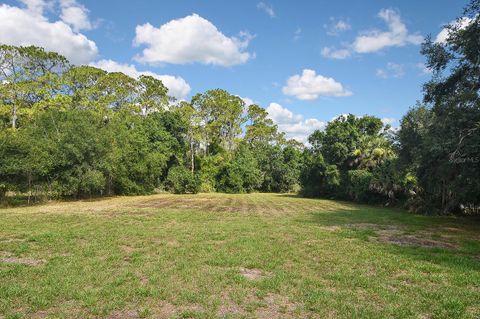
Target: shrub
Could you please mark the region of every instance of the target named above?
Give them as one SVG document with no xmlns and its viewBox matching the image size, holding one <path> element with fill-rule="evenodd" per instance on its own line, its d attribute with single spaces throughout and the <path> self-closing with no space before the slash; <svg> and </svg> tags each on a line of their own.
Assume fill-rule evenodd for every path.
<svg viewBox="0 0 480 319">
<path fill-rule="evenodd" d="M 171 191 L 178 194 L 193 193 L 198 193 L 200 186 L 200 182 L 198 177 L 186 168 L 182 166 L 175 166 L 170 169 L 168 173 L 167 180 L 167 185 L 170 190 Z"/>
<path fill-rule="evenodd" d="M 261 172 L 258 167 L 258 164 L 252 151 L 244 144 L 240 144 L 238 148 L 235 152 L 233 160 L 222 167 L 217 176 L 217 190 L 222 192 L 231 193 L 248 193 L 253 191 L 261 185 L 262 179 Z"/>
<path fill-rule="evenodd" d="M 372 173 L 366 170 L 352 170 L 348 172 L 348 178 L 349 182 L 347 191 L 349 196 L 356 201 L 364 202 L 368 201 L 369 197 L 369 188 L 373 177 Z"/>
</svg>

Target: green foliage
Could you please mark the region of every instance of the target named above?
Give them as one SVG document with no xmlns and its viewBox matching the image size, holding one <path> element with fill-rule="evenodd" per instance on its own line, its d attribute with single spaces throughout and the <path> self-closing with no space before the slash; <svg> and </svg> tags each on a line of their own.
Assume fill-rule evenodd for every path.
<svg viewBox="0 0 480 319">
<path fill-rule="evenodd" d="M 388 127 L 384 127 L 380 119 L 371 116 L 357 117 L 350 114 L 346 116 L 341 116 L 329 123 L 324 131 L 316 131 L 308 138 L 312 147 L 304 152 L 305 161 L 301 175 L 302 193 L 307 196 L 324 196 L 350 199 L 363 202 L 386 201 L 389 197 L 389 192 L 383 189 L 386 185 L 385 178 L 391 171 L 387 173 L 382 170 L 386 163 L 396 159 L 396 151 L 392 142 L 388 137 Z"/>
<path fill-rule="evenodd" d="M 205 156 L 201 158 L 198 164 L 198 169 L 200 173 L 201 186 L 200 188 L 201 192 L 215 192 L 216 190 L 217 181 L 216 178 L 220 170 L 225 163 L 225 159 L 224 154 L 215 154 L 217 155 Z"/>
<path fill-rule="evenodd" d="M 241 132 L 241 127 L 245 120 L 242 115 L 245 104 L 242 99 L 237 96 L 231 95 L 227 91 L 218 89 L 208 91 L 203 94 L 197 94 L 192 99 L 192 106 L 196 109 L 201 120 L 204 124 L 202 128 L 202 133 L 206 147 L 206 154 L 210 153 L 215 154 L 220 149 L 233 150 L 235 139 Z"/>
<path fill-rule="evenodd" d="M 71 66 L 63 56 L 35 47 L 17 47 L 1 45 L 0 50 L 0 174 L 2 199 L 9 190 L 35 199 L 39 197 L 84 197 L 119 194 L 144 194 L 166 186 L 175 192 L 220 191 L 230 192 L 273 191 L 290 191 L 297 186 L 302 162 L 298 145 L 285 140 L 264 109 L 252 104 L 245 115 L 245 104 L 242 99 L 221 89 L 211 90 L 194 96 L 190 103 L 183 101 L 175 105 L 168 105 L 174 99 L 169 97 L 167 89 L 160 80 L 150 76 L 144 76 L 134 79 L 120 72 L 109 73 L 91 66 Z"/>
<path fill-rule="evenodd" d="M 240 144 L 234 154 L 233 159 L 222 167 L 218 173 L 217 178 L 217 190 L 222 192 L 231 193 L 240 193 L 251 192 L 259 188 L 261 181 L 261 172 L 258 167 L 258 164 L 252 151 L 244 144 Z"/>
<path fill-rule="evenodd" d="M 167 180 L 167 187 L 173 192 L 179 194 L 193 193 L 194 194 L 199 192 L 200 186 L 200 181 L 197 175 L 195 175 L 189 170 L 182 166 L 177 166 L 170 168 L 168 173 Z"/>
<path fill-rule="evenodd" d="M 480 32 L 480 1 L 474 0 L 467 6 L 463 16 L 472 21 L 463 27 L 459 20 L 449 26 L 449 35 L 446 43 L 437 43 L 428 38 L 423 45 L 422 52 L 427 57 L 427 65 L 433 72 L 433 78 L 424 85 L 424 102 L 427 106 L 418 106 L 408 112 L 402 121 L 399 136 L 402 163 L 408 172 L 415 175 L 418 182 L 418 191 L 415 195 L 422 198 L 414 203 L 422 203 L 424 211 L 444 213 L 459 212 L 466 212 L 468 207 L 473 207 L 473 211 L 480 211 L 480 167 L 480 66 L 478 60 L 480 49 L 480 42 L 478 36 Z M 416 204 L 414 210 L 419 209 Z"/>
<path fill-rule="evenodd" d="M 370 196 L 369 192 L 370 184 L 373 178 L 373 174 L 367 170 L 349 170 L 348 173 L 348 189 L 347 191 L 349 195 L 353 200 L 361 202 L 366 202 L 369 200 Z"/>
<path fill-rule="evenodd" d="M 141 76 L 137 80 L 119 72 L 109 73 L 90 66 L 73 66 L 61 55 L 35 47 L 0 46 L 0 199 L 4 200 L 9 191 L 28 196 L 28 200 L 40 197 L 84 197 L 119 194 L 143 194 L 152 192 L 157 188 L 167 188 L 177 193 L 215 192 L 242 193 L 255 191 L 274 192 L 290 192 L 300 187 L 305 196 L 321 196 L 392 205 L 404 202 L 414 211 L 475 213 L 480 211 L 480 68 L 478 60 L 480 25 L 480 0 L 472 0 L 463 15 L 471 22 L 451 24 L 446 43 L 435 43 L 428 37 L 421 49 L 434 76 L 424 87 L 424 101 L 409 111 L 402 120 L 398 133 L 376 117 L 345 115 L 332 120 L 323 131 L 316 131 L 309 138 L 309 148 L 286 139 L 264 109 L 257 105 L 246 106 L 241 98 L 219 88 L 194 95 L 191 100 L 173 104 L 167 89 L 161 81 L 151 76 Z"/>
<path fill-rule="evenodd" d="M 261 190 L 267 192 L 291 192 L 298 186 L 300 173 L 302 164 L 302 158 L 301 151 L 293 146 L 289 145 L 285 146 L 276 145 L 272 145 L 265 143 L 256 143 L 254 149 L 255 155 L 260 169 L 263 174 L 263 179 L 261 187 Z"/>
</svg>

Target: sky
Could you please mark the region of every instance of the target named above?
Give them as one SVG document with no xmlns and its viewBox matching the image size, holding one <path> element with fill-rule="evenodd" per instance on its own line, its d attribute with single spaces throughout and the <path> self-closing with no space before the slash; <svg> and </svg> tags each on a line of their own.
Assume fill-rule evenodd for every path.
<svg viewBox="0 0 480 319">
<path fill-rule="evenodd" d="M 189 100 L 193 95 L 210 89 L 221 88 L 241 97 L 247 104 L 255 103 L 267 109 L 272 119 L 287 136 L 305 142 L 309 134 L 315 130 L 324 128 L 326 123 L 341 114 L 374 115 L 396 128 L 404 114 L 422 98 L 422 85 L 431 75 L 420 52 L 421 44 L 428 34 L 437 42 L 444 41 L 447 34 L 443 27 L 460 16 L 467 0 L 346 1 L 342 0 L 330 1 L 311 0 L 307 1 L 236 1 L 208 0 L 146 1 L 40 0 L 0 1 L 0 43 L 14 45 L 35 45 L 64 54 L 74 65 L 88 64 L 110 71 L 121 71 L 133 77 L 147 74 L 160 78 L 178 100 Z"/>
</svg>

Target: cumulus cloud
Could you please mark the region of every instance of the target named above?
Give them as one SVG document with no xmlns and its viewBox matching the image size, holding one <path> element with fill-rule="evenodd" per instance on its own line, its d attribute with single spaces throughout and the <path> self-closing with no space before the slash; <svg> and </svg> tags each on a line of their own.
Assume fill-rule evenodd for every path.
<svg viewBox="0 0 480 319">
<path fill-rule="evenodd" d="M 136 60 L 143 63 L 158 64 L 164 63 L 181 64 L 192 63 L 197 62 L 205 64 L 211 64 L 225 66 L 230 66 L 244 63 L 253 58 L 253 54 L 245 51 L 249 43 L 253 36 L 246 32 L 241 32 L 238 37 L 228 37 L 219 31 L 216 26 L 209 21 L 196 14 L 192 14 L 183 18 L 172 20 L 157 28 L 148 23 L 136 26 L 136 35 L 134 39 L 134 45 L 137 46 L 145 45 L 142 54 L 136 56 Z"/>
<path fill-rule="evenodd" d="M 4 4 L 0 5 L 0 43 L 18 46 L 24 46 L 33 45 L 42 47 L 49 51 L 55 51 L 65 56 L 74 64 L 82 64 L 91 62 L 96 56 L 98 52 L 96 44 L 84 35 L 73 30 L 69 25 L 62 21 L 50 22 L 43 14 L 44 9 L 49 5 L 45 1 L 24 0 L 27 8 L 21 8 Z"/>
<path fill-rule="evenodd" d="M 187 96 L 191 89 L 189 85 L 183 78 L 170 75 L 161 75 L 153 72 L 147 71 L 138 71 L 134 65 L 128 64 L 122 64 L 112 60 L 101 60 L 96 62 L 89 64 L 95 67 L 102 69 L 108 72 L 121 72 L 134 78 L 137 78 L 142 75 L 146 75 L 151 76 L 158 79 L 162 81 L 164 85 L 168 88 L 170 95 L 178 99 L 182 99 Z"/>
<path fill-rule="evenodd" d="M 90 30 L 94 28 L 93 24 L 90 20 L 88 16 L 89 10 L 82 5 L 78 3 L 74 0 L 60 0 L 61 14 L 60 16 L 61 20 L 70 25 L 73 29 L 73 30 L 77 32 L 81 30 Z"/>
<path fill-rule="evenodd" d="M 267 4 L 268 3 L 263 2 L 259 2 L 257 5 L 257 8 L 264 11 L 266 14 L 273 18 L 274 17 L 277 15 L 275 13 L 272 6 Z"/>
<path fill-rule="evenodd" d="M 333 59 L 345 59 L 351 56 L 351 51 L 348 49 L 337 49 L 329 47 L 324 47 L 321 52 L 322 56 Z"/>
<path fill-rule="evenodd" d="M 288 78 L 286 86 L 284 86 L 282 90 L 285 95 L 294 96 L 298 99 L 303 100 L 314 100 L 322 96 L 348 96 L 353 94 L 344 88 L 342 84 L 329 77 L 325 77 L 321 75 L 317 75 L 314 70 L 304 69 L 301 75 L 294 75 Z"/>
<path fill-rule="evenodd" d="M 332 17 L 330 17 L 330 23 L 324 25 L 324 28 L 327 29 L 327 34 L 332 36 L 336 36 L 343 32 L 347 31 L 351 29 L 351 26 L 349 22 L 345 20 Z"/>
<path fill-rule="evenodd" d="M 456 21 L 452 21 L 449 25 L 456 27 L 460 29 L 465 29 L 474 20 L 468 17 L 463 17 Z M 435 42 L 438 43 L 445 43 L 447 40 L 449 36 L 450 30 L 446 27 L 444 27 L 439 33 L 436 37 Z"/>
<path fill-rule="evenodd" d="M 52 9 L 54 3 L 53 1 L 37 0 L 21 0 L 19 1 L 25 5 L 27 10 L 32 14 L 37 15 L 43 15 L 45 9 Z"/>
<path fill-rule="evenodd" d="M 252 98 L 247 97 L 243 97 L 239 96 L 243 101 L 245 103 L 245 107 L 247 107 L 253 104 L 255 104 L 254 100 L 250 99 Z"/>
<path fill-rule="evenodd" d="M 385 68 L 377 69 L 376 74 L 377 76 L 385 79 L 388 78 L 401 78 L 405 74 L 403 65 L 391 62 L 389 62 Z"/>
<path fill-rule="evenodd" d="M 280 124 L 284 124 L 298 122 L 304 119 L 301 115 L 295 114 L 289 110 L 277 103 L 270 103 L 270 104 L 267 109 L 266 109 L 269 114 L 269 118 L 271 118 L 275 123 Z"/>
<path fill-rule="evenodd" d="M 284 132 L 287 138 L 296 140 L 305 144 L 308 140 L 308 136 L 312 134 L 316 129 L 321 130 L 325 128 L 325 123 L 317 119 L 313 118 L 304 119 L 303 115 L 295 114 L 286 108 L 277 103 L 271 103 L 267 108 L 268 116 L 278 127 L 279 131 Z"/>
<path fill-rule="evenodd" d="M 354 50 L 359 53 L 366 53 L 378 51 L 391 46 L 400 47 L 409 44 L 419 44 L 423 41 L 423 37 L 418 34 L 410 34 L 406 26 L 402 21 L 400 15 L 397 11 L 390 9 L 383 9 L 378 13 L 378 17 L 386 23 L 388 27 L 388 31 L 370 30 L 372 31 L 363 32 L 356 38 L 352 45 Z"/>
</svg>

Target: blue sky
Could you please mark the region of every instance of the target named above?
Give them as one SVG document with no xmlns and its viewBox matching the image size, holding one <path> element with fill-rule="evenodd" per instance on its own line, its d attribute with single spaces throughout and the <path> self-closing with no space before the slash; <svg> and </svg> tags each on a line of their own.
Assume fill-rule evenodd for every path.
<svg viewBox="0 0 480 319">
<path fill-rule="evenodd" d="M 422 39 L 429 34 L 435 39 L 442 30 L 442 26 L 458 17 L 467 1 L 435 0 L 411 1 L 167 1 L 24 0 L 20 1 L 4 1 L 0 7 L 0 42 L 15 45 L 35 44 L 61 52 L 76 64 L 91 64 L 111 71 L 120 70 L 135 76 L 147 71 L 164 80 L 178 98 L 189 99 L 193 94 L 214 88 L 222 88 L 268 109 L 272 117 L 289 136 L 303 141 L 313 129 L 323 127 L 325 123 L 339 114 L 352 113 L 356 115 L 372 114 L 391 122 L 395 126 L 404 113 L 421 98 L 421 86 L 430 76 L 423 66 L 424 59 L 419 52 Z"/>
</svg>

